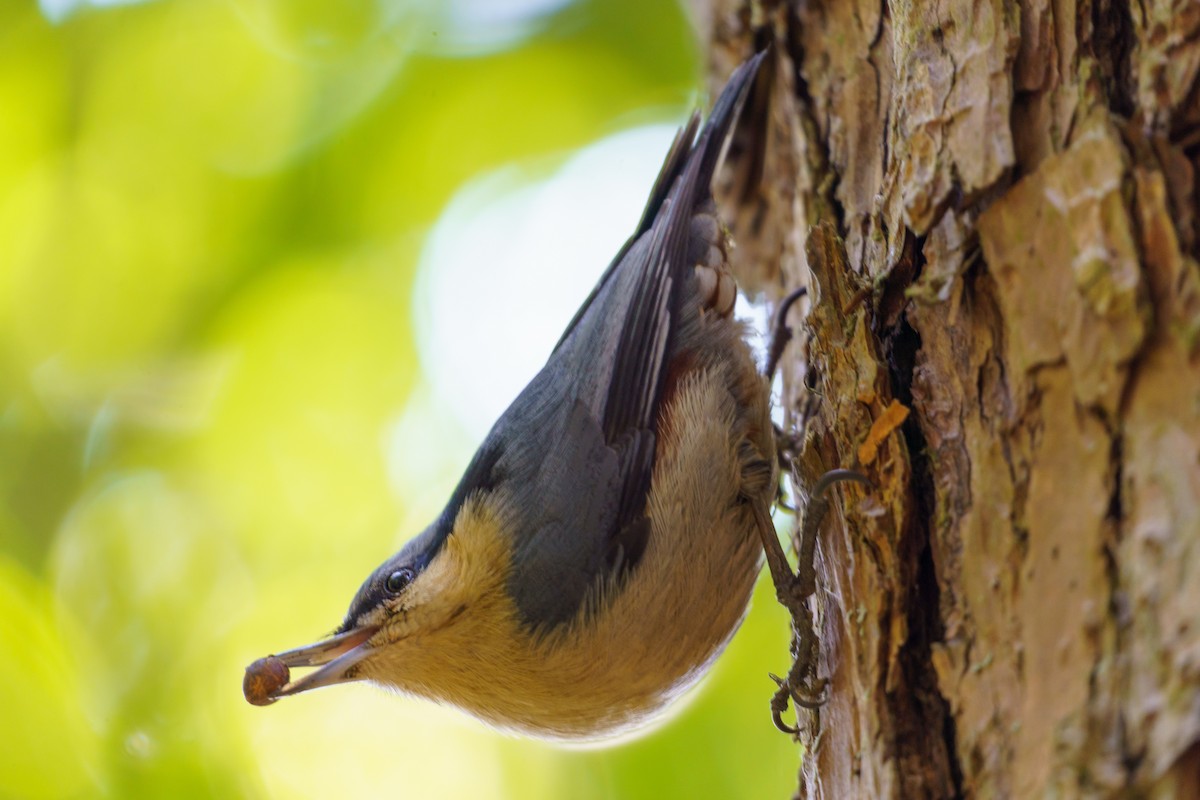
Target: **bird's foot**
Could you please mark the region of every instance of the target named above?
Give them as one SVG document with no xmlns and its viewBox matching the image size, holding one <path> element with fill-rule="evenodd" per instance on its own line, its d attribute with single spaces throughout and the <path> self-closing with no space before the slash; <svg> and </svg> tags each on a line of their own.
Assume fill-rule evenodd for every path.
<svg viewBox="0 0 1200 800">
<path fill-rule="evenodd" d="M 793 736 L 799 734 L 799 726 L 789 726 L 783 720 L 783 716 L 787 711 L 790 700 L 797 708 L 816 709 L 826 701 L 827 678 L 816 678 L 816 667 L 819 654 L 819 643 L 813 628 L 811 616 L 806 612 L 799 615 L 792 613 L 793 635 L 791 648 L 793 662 L 785 679 L 768 672 L 778 688 L 770 700 L 772 720 L 778 730 Z"/>
<path fill-rule="evenodd" d="M 800 735 L 799 725 L 794 726 L 787 724 L 782 717 L 788 710 L 789 701 L 798 707 L 815 710 L 827 701 L 826 689 L 829 682 L 824 678 L 813 681 L 810 685 L 802 685 L 799 678 L 793 675 L 799 662 L 795 662 L 793 669 L 787 678 L 781 678 L 772 673 L 767 673 L 778 687 L 770 702 L 773 723 L 779 731 L 792 736 Z"/>
<path fill-rule="evenodd" d="M 775 587 L 777 600 L 787 609 L 791 618 L 793 634 L 791 649 L 794 660 L 786 678 L 773 677 L 779 687 L 771 701 L 772 720 L 781 731 L 794 735 L 799 730 L 787 725 L 781 720 L 789 702 L 804 708 L 815 708 L 823 703 L 827 680 L 815 678 L 819 646 L 806 600 L 815 592 L 815 569 L 813 561 L 817 533 L 829 507 L 829 500 L 825 495 L 829 487 L 838 482 L 851 481 L 871 485 L 866 476 L 854 470 L 840 469 L 826 472 L 813 487 L 798 538 L 798 568 L 793 572 L 765 508 L 756 506 L 758 525 L 768 567 Z"/>
</svg>

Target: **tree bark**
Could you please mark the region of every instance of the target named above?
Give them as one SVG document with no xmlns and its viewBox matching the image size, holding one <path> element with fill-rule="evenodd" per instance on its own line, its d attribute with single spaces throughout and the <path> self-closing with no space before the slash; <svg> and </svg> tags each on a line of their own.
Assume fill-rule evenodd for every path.
<svg viewBox="0 0 1200 800">
<path fill-rule="evenodd" d="M 696 4 L 711 50 L 712 85 L 719 86 L 734 64 L 769 43 L 774 54 L 732 158 L 723 204 L 731 213 L 743 286 L 775 298 L 794 286 L 809 286 L 811 303 L 791 317 L 805 332 L 785 355 L 783 404 L 790 428 L 805 423 L 796 470 L 801 488 L 832 467 L 853 467 L 870 476 L 874 488 L 842 484 L 817 548 L 818 591 L 810 603 L 821 638 L 819 676 L 829 678 L 828 701 L 799 717 L 804 745 L 799 794 L 808 797 L 1200 797 L 1200 231 L 1195 174 L 1200 158 L 1200 4 L 1186 0 L 1003 0 L 717 2 Z"/>
</svg>

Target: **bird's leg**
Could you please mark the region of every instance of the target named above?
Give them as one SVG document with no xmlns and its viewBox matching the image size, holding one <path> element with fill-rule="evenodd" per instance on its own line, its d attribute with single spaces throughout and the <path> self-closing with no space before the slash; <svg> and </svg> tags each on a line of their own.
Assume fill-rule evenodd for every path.
<svg viewBox="0 0 1200 800">
<path fill-rule="evenodd" d="M 790 650 L 794 661 L 785 678 L 769 675 L 779 686 L 771 700 L 772 719 L 779 730 L 792 735 L 800 733 L 798 727 L 789 726 L 782 720 L 790 701 L 800 708 L 816 708 L 825 702 L 827 679 L 815 677 L 819 644 L 807 603 L 816 586 L 814 558 L 817 533 L 830 505 L 826 492 L 835 482 L 854 481 L 869 485 L 870 481 L 862 474 L 853 470 L 837 469 L 825 473 L 812 489 L 797 539 L 797 570 L 793 572 L 766 508 L 756 505 L 755 512 L 768 566 L 775 586 L 777 599 L 791 615 L 793 634 Z M 765 372 L 768 382 L 773 379 L 783 353 L 794 333 L 787 323 L 787 315 L 792 305 L 808 293 L 802 286 L 780 301 L 772 327 Z M 776 428 L 777 456 L 780 466 L 795 477 L 793 466 L 806 425 L 820 398 L 811 392 L 802 412 L 799 433 L 789 433 Z"/>
<path fill-rule="evenodd" d="M 869 479 L 854 470 L 831 470 L 821 477 L 813 488 L 799 535 L 797 572 L 793 572 L 766 508 L 759 504 L 754 506 L 759 531 L 778 600 L 788 611 L 791 617 L 793 632 L 791 651 L 794 660 L 786 678 L 771 676 L 779 686 L 771 701 L 772 719 L 779 730 L 794 735 L 799 731 L 783 722 L 782 717 L 790 700 L 800 707 L 815 708 L 824 702 L 825 679 L 815 679 L 818 643 L 806 602 L 815 590 L 815 569 L 813 561 L 817 533 L 831 503 L 824 494 L 833 483 L 851 480 L 869 485 Z"/>
</svg>

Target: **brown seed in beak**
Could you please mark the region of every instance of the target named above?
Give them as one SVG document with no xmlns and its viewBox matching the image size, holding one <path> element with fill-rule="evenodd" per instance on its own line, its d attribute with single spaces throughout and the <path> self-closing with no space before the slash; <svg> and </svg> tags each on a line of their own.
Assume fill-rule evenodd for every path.
<svg viewBox="0 0 1200 800">
<path fill-rule="evenodd" d="M 265 706 L 274 703 L 276 699 L 273 695 L 290 681 L 290 671 L 287 665 L 275 655 L 269 655 L 254 662 L 246 668 L 243 684 L 244 696 L 249 703 L 258 706 Z"/>
<path fill-rule="evenodd" d="M 373 652 L 368 642 L 378 630 L 378 626 L 365 626 L 341 632 L 321 641 L 260 659 L 247 667 L 243 685 L 244 695 L 251 704 L 262 706 L 269 705 L 281 697 L 299 693 L 322 687 L 361 679 L 359 664 Z M 290 668 L 317 667 L 317 670 L 291 682 Z"/>
</svg>

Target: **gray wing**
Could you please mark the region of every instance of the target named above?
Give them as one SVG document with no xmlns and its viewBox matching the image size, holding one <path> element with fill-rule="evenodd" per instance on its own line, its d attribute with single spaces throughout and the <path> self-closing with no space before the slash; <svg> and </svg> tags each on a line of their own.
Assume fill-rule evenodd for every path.
<svg viewBox="0 0 1200 800">
<path fill-rule="evenodd" d="M 762 60 L 762 53 L 736 69 L 694 145 L 696 118 L 681 131 L 665 162 L 637 231 L 618 255 L 568 327 L 547 364 L 498 421 L 480 451 L 499 455 L 479 484 L 504 493 L 514 516 L 510 589 L 522 617 L 533 628 L 546 629 L 573 619 L 592 588 L 607 576 L 636 567 L 650 529 L 644 510 L 654 467 L 657 415 L 671 360 L 672 335 L 692 265 L 687 259 L 691 220 L 698 206 L 709 198 L 712 176 L 745 94 Z"/>
</svg>

